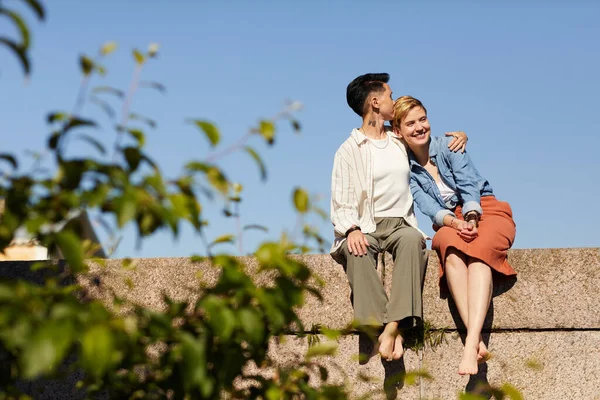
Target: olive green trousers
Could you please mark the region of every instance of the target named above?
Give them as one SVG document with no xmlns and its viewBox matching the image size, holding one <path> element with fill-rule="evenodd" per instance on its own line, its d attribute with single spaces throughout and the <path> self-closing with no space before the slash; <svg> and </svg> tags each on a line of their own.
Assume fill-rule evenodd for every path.
<svg viewBox="0 0 600 400">
<path fill-rule="evenodd" d="M 346 241 L 341 245 L 334 254 L 334 258 L 342 258 L 345 262 L 344 266 L 352 291 L 355 320 L 359 325 L 380 326 L 393 321 L 399 321 L 401 327 L 408 328 L 412 327 L 422 319 L 422 293 L 427 261 L 427 255 L 425 241 L 421 233 L 407 224 L 403 218 L 376 218 L 376 231 L 365 235 L 370 245 L 367 248 L 367 256 L 356 256 L 350 253 Z M 379 254 L 386 251 L 392 254 L 394 265 L 392 276 L 392 285 L 389 300 L 383 285 L 377 270 L 377 259 Z"/>
</svg>

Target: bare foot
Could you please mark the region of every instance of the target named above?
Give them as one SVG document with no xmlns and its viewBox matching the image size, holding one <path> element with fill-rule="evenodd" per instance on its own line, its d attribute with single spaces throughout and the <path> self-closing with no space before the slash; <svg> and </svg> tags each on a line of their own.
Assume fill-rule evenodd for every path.
<svg viewBox="0 0 600 400">
<path fill-rule="evenodd" d="M 478 349 L 477 362 L 478 364 L 487 362 L 491 357 L 491 355 L 483 341 L 481 339 L 478 345 Z"/>
<path fill-rule="evenodd" d="M 395 339 L 393 354 L 393 360 L 397 360 L 401 359 L 404 353 L 403 342 L 403 337 L 399 334 L 398 334 Z"/>
<path fill-rule="evenodd" d="M 476 375 L 478 371 L 477 359 L 478 353 L 478 347 L 476 346 L 470 347 L 472 346 L 466 346 L 464 349 L 462 358 L 459 367 L 458 373 L 461 375 Z"/>
<path fill-rule="evenodd" d="M 398 326 L 392 323 L 389 323 L 381 334 L 378 339 L 379 347 L 379 353 L 383 359 L 388 361 L 392 361 L 393 357 L 394 346 L 396 337 L 398 334 L 397 327 Z"/>
</svg>

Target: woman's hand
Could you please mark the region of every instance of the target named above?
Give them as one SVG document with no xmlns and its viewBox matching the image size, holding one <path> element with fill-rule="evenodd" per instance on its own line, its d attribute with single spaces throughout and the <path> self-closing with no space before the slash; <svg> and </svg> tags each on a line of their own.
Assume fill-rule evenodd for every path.
<svg viewBox="0 0 600 400">
<path fill-rule="evenodd" d="M 445 218 L 444 223 L 449 226 L 456 230 L 458 235 L 466 242 L 470 242 L 478 236 L 478 232 L 477 227 L 473 222 L 469 222 L 462 220 L 460 220 L 448 214 Z"/>
<path fill-rule="evenodd" d="M 457 230 L 457 234 L 466 242 L 468 243 L 475 239 L 478 235 L 478 230 L 475 224 L 464 221 L 457 221 L 459 222 Z"/>
<path fill-rule="evenodd" d="M 461 131 L 456 132 L 448 132 L 444 134 L 447 136 L 453 136 L 453 138 L 448 145 L 448 147 L 451 151 L 456 152 L 460 149 L 462 154 L 464 153 L 468 139 L 467 135 Z"/>
</svg>

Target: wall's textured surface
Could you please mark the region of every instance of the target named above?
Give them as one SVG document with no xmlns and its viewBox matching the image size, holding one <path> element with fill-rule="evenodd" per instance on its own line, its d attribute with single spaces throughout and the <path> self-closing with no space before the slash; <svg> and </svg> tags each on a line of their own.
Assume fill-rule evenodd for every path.
<svg viewBox="0 0 600 400">
<path fill-rule="evenodd" d="M 478 379 L 485 379 L 495 386 L 508 381 L 522 391 L 526 399 L 600 399 L 600 248 L 578 249 L 531 249 L 510 251 L 509 259 L 519 274 L 517 280 L 499 285 L 485 327 L 490 330 L 489 346 L 494 358 L 482 367 Z M 461 345 L 447 300 L 440 298 L 437 282 L 438 265 L 436 255 L 431 252 L 424 295 L 425 319 L 437 328 L 450 328 L 443 344 L 436 348 L 426 348 L 420 355 L 408 350 L 404 361 L 389 364 L 374 356 L 365 366 L 358 363 L 359 337 L 353 334 L 341 338 L 337 357 L 329 361 L 336 364 L 332 378 L 345 379 L 355 388 L 356 395 L 372 392 L 372 398 L 382 397 L 383 377 L 393 375 L 404 368 L 408 370 L 427 369 L 434 380 L 419 380 L 416 385 L 400 388 L 396 394 L 402 399 L 452 399 L 470 383 L 468 378 L 459 376 L 456 372 L 461 353 Z M 218 271 L 182 258 L 134 260 L 135 268 L 119 269 L 119 260 L 109 260 L 107 268 L 93 268 L 93 274 L 100 278 L 100 286 L 90 285 L 87 277 L 80 278 L 94 296 L 107 299 L 108 287 L 130 300 L 160 309 L 162 292 L 181 300 L 197 292 L 198 275 L 209 285 L 218 277 Z M 343 270 L 326 255 L 302 255 L 303 262 L 328 283 L 323 291 L 325 302 L 321 303 L 310 297 L 300 312 L 307 330 L 316 324 L 337 328 L 345 327 L 352 319 L 350 292 Z M 270 350 L 274 359 L 283 364 L 303 355 L 307 345 L 306 339 L 291 336 L 283 343 L 274 343 Z M 23 263 L 0 262 L 0 276 L 15 277 L 27 266 Z M 384 276 L 389 277 L 393 263 L 387 258 Z M 253 259 L 245 258 L 250 270 L 257 267 Z M 256 276 L 257 282 L 268 283 L 268 276 Z M 134 283 L 132 290 L 125 282 L 128 278 Z"/>
</svg>

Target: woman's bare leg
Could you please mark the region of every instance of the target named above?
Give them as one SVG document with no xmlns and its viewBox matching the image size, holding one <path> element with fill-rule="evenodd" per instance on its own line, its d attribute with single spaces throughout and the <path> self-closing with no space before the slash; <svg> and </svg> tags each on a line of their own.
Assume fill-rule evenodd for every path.
<svg viewBox="0 0 600 400">
<path fill-rule="evenodd" d="M 488 310 L 492 295 L 492 275 L 491 268 L 480 261 L 469 260 L 468 269 L 468 311 L 467 334 L 463 356 L 459 366 L 459 374 L 463 375 L 466 374 L 472 375 L 477 374 L 478 370 L 477 363 L 480 349 L 481 335 L 484 320 Z"/>
<path fill-rule="evenodd" d="M 447 283 L 451 294 L 453 298 L 465 327 L 468 326 L 468 280 L 467 257 L 461 252 L 453 248 L 449 248 L 447 253 L 445 265 L 445 271 Z"/>
</svg>

